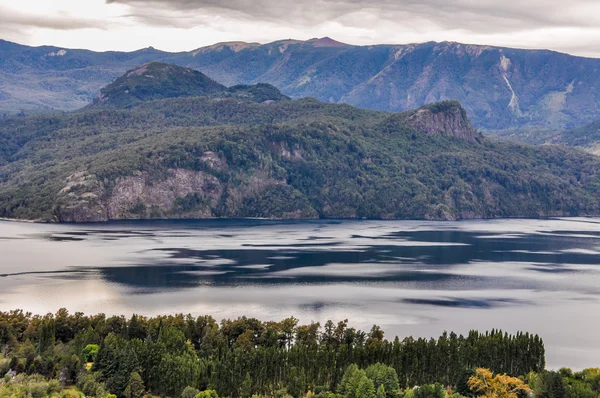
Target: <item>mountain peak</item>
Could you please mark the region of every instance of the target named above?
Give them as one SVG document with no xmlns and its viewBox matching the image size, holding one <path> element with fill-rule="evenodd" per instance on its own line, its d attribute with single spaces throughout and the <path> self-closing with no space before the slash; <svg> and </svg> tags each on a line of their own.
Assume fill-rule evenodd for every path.
<svg viewBox="0 0 600 398">
<path fill-rule="evenodd" d="M 246 49 L 260 46 L 260 44 L 255 42 L 250 43 L 242 41 L 232 41 L 228 42 L 220 42 L 212 45 L 201 47 L 196 50 L 192 51 L 192 55 L 195 56 L 202 53 L 212 51 L 218 51 L 229 50 L 235 53 L 239 52 Z"/>
<path fill-rule="evenodd" d="M 110 84 L 102 89 L 99 96 L 94 100 L 94 104 L 128 107 L 146 101 L 168 98 L 198 96 L 203 96 L 226 90 L 227 88 L 198 71 L 180 66 L 158 62 L 150 62 L 130 70 Z"/>
<path fill-rule="evenodd" d="M 343 43 L 335 40 L 329 37 L 324 37 L 320 38 L 314 38 L 307 41 L 307 42 L 312 44 L 315 47 L 341 47 L 350 46 L 349 44 Z"/>
</svg>

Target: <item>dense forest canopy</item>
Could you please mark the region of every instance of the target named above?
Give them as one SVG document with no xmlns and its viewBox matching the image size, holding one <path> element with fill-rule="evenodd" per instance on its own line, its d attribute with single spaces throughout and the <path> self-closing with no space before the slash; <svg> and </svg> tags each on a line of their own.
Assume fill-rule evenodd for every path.
<svg viewBox="0 0 600 398">
<path fill-rule="evenodd" d="M 18 311 L 0 312 L 0 343 L 2 347 L 0 373 L 8 375 L 0 386 L 0 392 L 12 388 L 31 388 L 30 384 L 43 384 L 48 391 L 64 389 L 81 390 L 87 396 L 104 398 L 110 393 L 119 397 L 138 396 L 132 390 L 150 393 L 159 396 L 180 397 L 186 391 L 214 391 L 217 396 L 248 397 L 254 395 L 304 397 L 309 391 L 322 397 L 370 397 L 370 392 L 358 393 L 365 382 L 367 390 L 377 392 L 383 384 L 386 398 L 400 397 L 406 388 L 428 385 L 444 395 L 446 388 L 472 396 L 467 383 L 478 368 L 487 368 L 494 373 L 512 376 L 526 375 L 532 372 L 543 374 L 545 363 L 545 350 L 541 337 L 525 333 L 509 334 L 496 330 L 484 333 L 472 331 L 467 336 L 445 333 L 437 339 L 415 339 L 411 337 L 386 339 L 383 330 L 375 325 L 367 333 L 350 327 L 348 321 L 302 324 L 292 317 L 276 322 L 264 322 L 246 317 L 218 322 L 209 316 L 172 315 L 151 318 L 135 315 L 128 319 L 122 316 L 71 314 L 62 308 L 55 314 L 40 316 Z"/>
<path fill-rule="evenodd" d="M 347 105 L 327 104 L 309 98 L 291 101 L 270 85 L 238 86 L 214 93 L 223 87 L 184 68 L 173 67 L 174 72 L 211 89 L 204 97 L 188 87 L 181 98 L 172 98 L 180 87 L 166 73 L 164 64 L 156 64 L 115 82 L 116 87 L 132 87 L 144 94 L 131 103 L 123 100 L 124 90 L 107 88 L 103 101 L 73 113 L 9 118 L 0 121 L 0 217 L 57 221 L 101 221 L 115 219 L 238 217 L 291 218 L 354 218 L 441 219 L 594 215 L 600 213 L 600 159 L 582 152 L 550 146 L 537 148 L 489 141 L 473 129 L 462 106 L 453 100 L 398 114 L 362 110 Z"/>
</svg>

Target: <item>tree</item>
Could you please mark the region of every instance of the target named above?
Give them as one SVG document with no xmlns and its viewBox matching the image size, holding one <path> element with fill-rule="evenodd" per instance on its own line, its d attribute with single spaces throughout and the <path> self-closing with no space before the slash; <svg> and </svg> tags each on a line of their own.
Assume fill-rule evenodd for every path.
<svg viewBox="0 0 600 398">
<path fill-rule="evenodd" d="M 85 362 L 94 362 L 98 353 L 100 347 L 96 344 L 88 344 L 82 351 L 82 355 L 84 359 Z"/>
<path fill-rule="evenodd" d="M 536 398 L 564 398 L 566 393 L 564 381 L 560 373 L 554 372 L 544 371 L 534 375 L 530 379 L 528 383 L 534 391 Z"/>
<path fill-rule="evenodd" d="M 373 381 L 364 375 L 363 375 L 358 383 L 358 387 L 355 393 L 355 398 L 375 398 L 375 389 Z"/>
<path fill-rule="evenodd" d="M 487 398 L 518 398 L 518 393 L 528 393 L 532 392 L 528 385 L 518 378 L 512 377 L 505 374 L 501 375 L 498 374 L 494 376 L 490 370 L 482 368 L 478 368 L 476 371 L 476 375 L 471 377 L 468 382 L 468 384 L 471 390 L 476 393 Z"/>
<path fill-rule="evenodd" d="M 414 388 L 412 392 L 414 398 L 446 398 L 446 392 L 442 385 L 438 383 L 433 384 L 427 384 Z"/>
<path fill-rule="evenodd" d="M 37 350 L 37 354 L 44 354 L 48 350 L 54 347 L 55 341 L 55 332 L 54 321 L 51 315 L 45 318 L 42 322 Z"/>
<path fill-rule="evenodd" d="M 239 388 L 239 393 L 242 398 L 246 398 L 251 397 L 252 393 L 252 382 L 251 377 L 249 372 L 247 372 L 243 382 L 241 384 Z"/>
<path fill-rule="evenodd" d="M 132 372 L 129 379 L 129 382 L 124 392 L 125 398 L 141 398 L 144 396 L 145 390 L 144 384 L 141 377 L 138 372 Z"/>
<path fill-rule="evenodd" d="M 294 397 L 298 398 L 303 396 L 306 390 L 306 377 L 304 369 L 300 370 L 295 366 L 290 369 L 290 372 L 288 378 L 288 393 Z"/>
<path fill-rule="evenodd" d="M 183 391 L 181 395 L 181 398 L 196 398 L 197 395 L 199 395 L 200 391 L 197 389 L 193 387 L 187 386 Z"/>
<path fill-rule="evenodd" d="M 145 325 L 140 322 L 140 320 L 136 314 L 133 314 L 127 326 L 127 332 L 129 339 L 138 339 L 143 340 L 146 338 L 147 332 Z"/>
<path fill-rule="evenodd" d="M 385 365 L 380 363 L 370 366 L 365 370 L 366 374 L 374 383 L 376 389 L 379 390 L 379 386 L 384 386 L 384 390 L 386 393 L 387 398 L 392 398 L 397 396 L 399 388 L 399 383 L 397 374 L 395 369 L 390 366 Z"/>
<path fill-rule="evenodd" d="M 219 398 L 219 397 L 216 391 L 214 390 L 206 390 L 198 393 L 194 398 Z"/>
</svg>

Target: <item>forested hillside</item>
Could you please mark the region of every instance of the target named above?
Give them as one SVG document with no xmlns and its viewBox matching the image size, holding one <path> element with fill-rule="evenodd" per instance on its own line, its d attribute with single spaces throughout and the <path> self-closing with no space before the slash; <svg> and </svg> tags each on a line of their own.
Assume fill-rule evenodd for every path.
<svg viewBox="0 0 600 398">
<path fill-rule="evenodd" d="M 103 101 L 73 113 L 8 118 L 0 121 L 0 217 L 62 221 L 99 221 L 128 218 L 195 218 L 218 217 L 313 218 L 391 218 L 446 219 L 496 217 L 570 216 L 600 213 L 600 159 L 580 152 L 553 147 L 536 148 L 488 141 L 472 127 L 464 109 L 457 102 L 449 101 L 398 114 L 362 110 L 346 105 L 326 104 L 313 99 L 289 100 L 270 85 L 240 86 L 198 97 L 195 91 L 181 93 L 181 98 L 154 99 L 174 81 L 145 75 L 140 86 L 135 72 L 128 83 L 135 91 L 105 90 Z M 177 73 L 188 74 L 185 68 L 173 67 Z M 145 91 L 132 102 L 127 99 Z"/>
<path fill-rule="evenodd" d="M 150 61 L 161 61 L 197 69 L 220 83 L 228 85 L 270 83 L 292 98 L 314 97 L 324 102 L 346 103 L 363 108 L 395 112 L 404 111 L 442 100 L 458 100 L 468 112 L 477 128 L 489 130 L 524 129 L 542 129 L 565 130 L 597 120 L 600 114 L 600 60 L 576 57 L 549 51 L 523 50 L 447 42 L 397 45 L 352 46 L 325 38 L 305 41 L 285 40 L 264 44 L 236 42 L 218 44 L 182 53 L 168 53 L 149 48 L 128 53 L 112 52 L 100 53 L 54 47 L 28 47 L 0 40 L 0 113 L 34 113 L 40 110 L 74 110 L 85 105 L 98 95 L 100 89 L 129 69 Z"/>
<path fill-rule="evenodd" d="M 600 156 L 600 119 L 593 122 L 571 129 L 554 130 L 534 129 L 498 131 L 489 134 L 492 138 L 506 141 L 519 142 L 532 145 L 558 145 L 578 148 Z"/>
</svg>

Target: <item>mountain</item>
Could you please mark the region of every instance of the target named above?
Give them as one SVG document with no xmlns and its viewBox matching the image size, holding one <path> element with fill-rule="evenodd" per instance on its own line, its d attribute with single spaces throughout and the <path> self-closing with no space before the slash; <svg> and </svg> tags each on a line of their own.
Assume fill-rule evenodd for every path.
<svg viewBox="0 0 600 398">
<path fill-rule="evenodd" d="M 119 106 L 132 106 L 145 101 L 169 98 L 182 97 L 205 96 L 225 91 L 227 88 L 197 71 L 188 68 L 156 62 L 151 62 L 131 70 L 101 90 L 99 96 L 94 99 L 95 104 Z"/>
<path fill-rule="evenodd" d="M 71 113 L 8 117 L 0 121 L 0 217 L 60 221 L 99 221 L 130 218 L 202 218 L 211 217 L 447 219 L 493 217 L 525 217 L 600 214 L 600 158 L 581 152 L 552 146 L 534 147 L 489 141 L 474 129 L 458 101 L 445 101 L 398 114 L 365 110 L 346 105 L 324 103 L 312 98 L 258 101 L 247 93 L 271 91 L 266 85 L 235 87 L 212 92 L 216 83 L 181 68 L 150 64 L 144 71 L 157 68 L 165 74 L 152 72 L 152 78 L 129 72 L 104 89 L 108 105 L 96 103 Z M 124 100 L 120 88 L 112 98 L 112 87 L 141 87 L 145 87 L 133 102 Z M 171 91 L 172 74 L 188 76 L 198 86 L 184 85 L 181 92 Z M 168 87 L 164 96 L 148 89 Z M 201 96 L 186 96 L 208 87 Z"/>
<path fill-rule="evenodd" d="M 231 96 L 254 100 L 259 102 L 285 100 L 289 98 L 281 94 L 279 90 L 269 84 L 259 84 L 251 86 L 245 85 L 237 85 L 230 88 L 216 82 L 200 72 L 184 67 L 157 62 L 150 62 L 128 71 L 116 80 L 100 90 L 99 96 L 94 99 L 93 106 L 130 107 L 147 101 L 171 98 L 206 96 L 226 97 Z"/>
<path fill-rule="evenodd" d="M 146 62 L 157 61 L 193 68 L 226 85 L 270 83 L 292 98 L 313 97 L 325 102 L 350 104 L 361 108 L 393 112 L 400 112 L 447 99 L 458 100 L 465 108 L 477 128 L 488 130 L 558 131 L 573 128 L 596 120 L 600 115 L 600 60 L 577 57 L 545 50 L 526 50 L 470 45 L 449 42 L 402 45 L 353 46 L 327 38 L 304 41 L 285 40 L 264 44 L 238 42 L 221 43 L 187 52 L 169 53 L 150 48 L 128 53 L 110 52 L 101 53 L 52 47 L 30 47 L 0 41 L 0 111 L 8 113 L 46 111 L 54 109 L 73 110 L 84 106 L 96 96 L 101 88 L 128 70 Z"/>
</svg>

